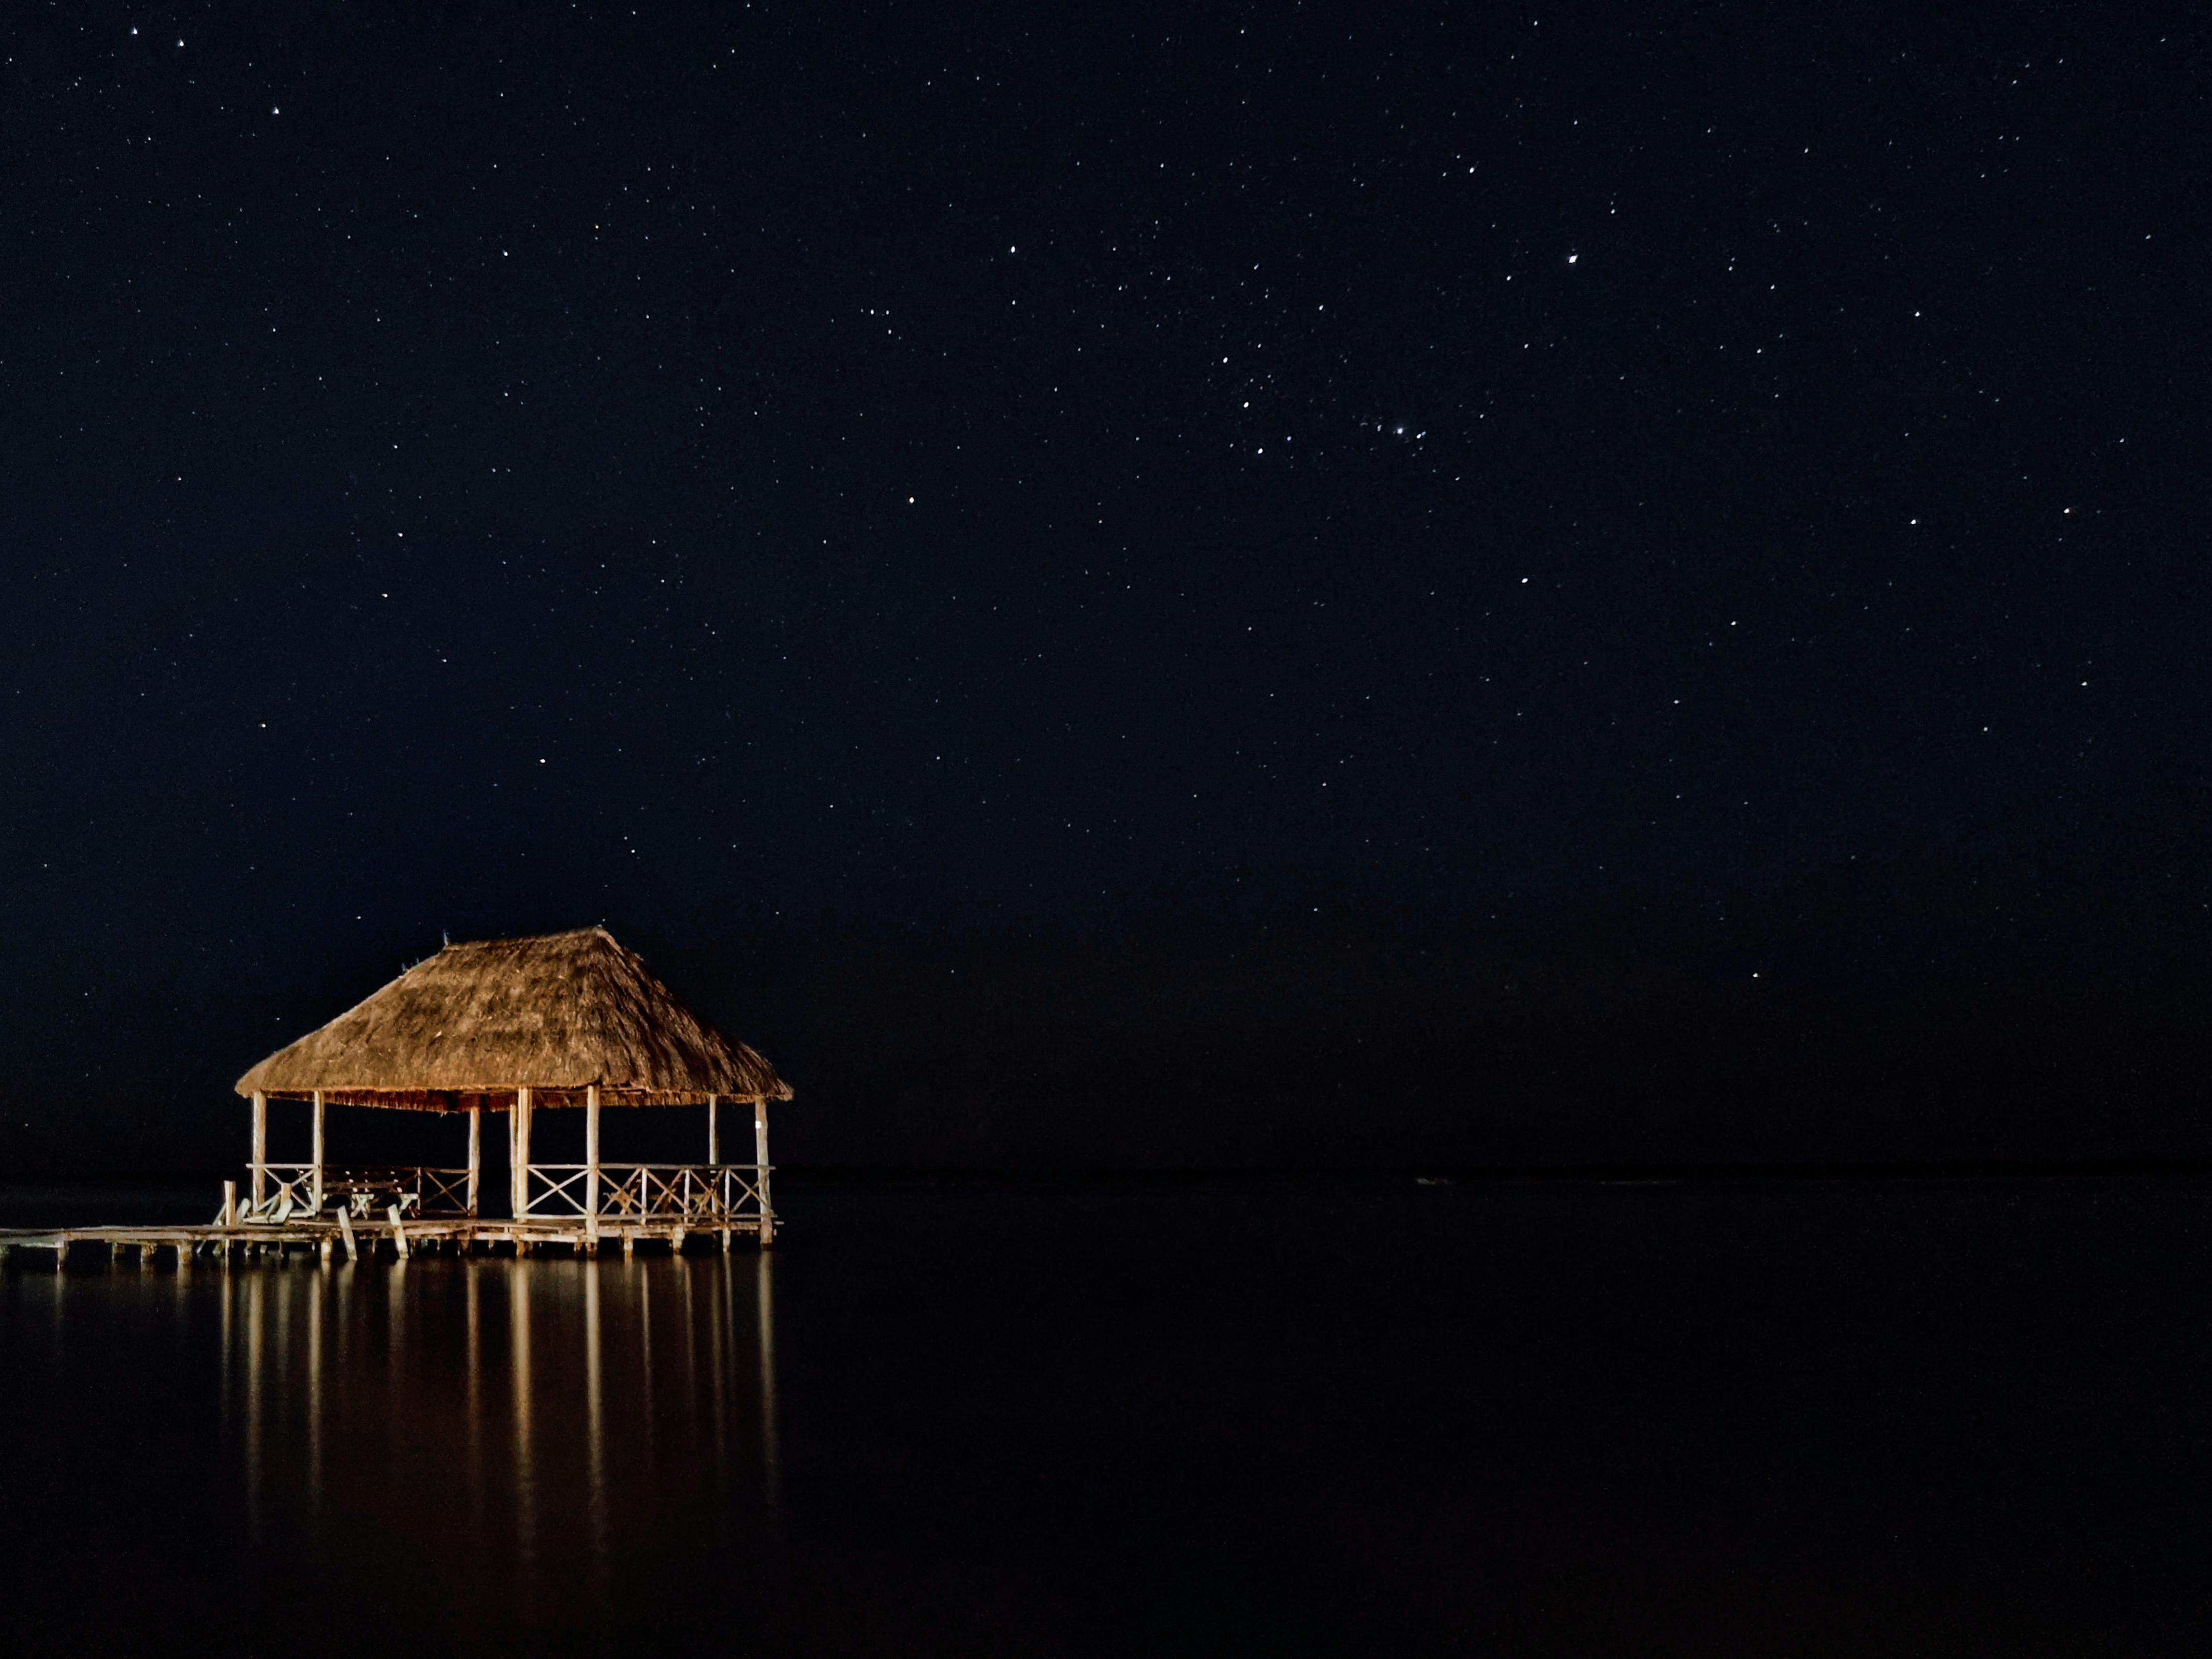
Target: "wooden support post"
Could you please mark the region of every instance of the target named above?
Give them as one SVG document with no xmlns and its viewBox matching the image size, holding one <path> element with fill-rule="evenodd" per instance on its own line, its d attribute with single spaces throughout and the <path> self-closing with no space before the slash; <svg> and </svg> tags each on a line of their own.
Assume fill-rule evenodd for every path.
<svg viewBox="0 0 2212 1659">
<path fill-rule="evenodd" d="M 58 1271 L 61 1270 L 65 1263 L 70 1243 L 65 1237 L 58 1241 L 55 1246 L 55 1264 Z"/>
<path fill-rule="evenodd" d="M 399 1206 L 395 1203 L 389 1206 L 387 1212 L 398 1256 L 403 1261 L 408 1259 L 410 1253 L 409 1243 L 404 1226 Z"/>
<path fill-rule="evenodd" d="M 176 1247 L 176 1257 L 177 1266 L 179 1270 L 188 1268 L 191 1264 L 197 1244 L 193 1240 L 187 1238 L 178 1241 Z"/>
<path fill-rule="evenodd" d="M 633 1259 L 635 1240 L 635 1233 L 625 1232 L 622 1237 L 622 1250 L 624 1260 L 628 1261 Z"/>
<path fill-rule="evenodd" d="M 227 1228 L 237 1225 L 237 1182 L 234 1180 L 226 1180 L 223 1183 L 224 1200 L 222 1224 Z"/>
<path fill-rule="evenodd" d="M 528 1182 L 530 1158 L 532 1091 L 526 1087 L 517 1089 L 512 1127 L 514 1140 L 512 1164 L 512 1201 L 514 1216 L 519 1220 L 527 1213 L 529 1200 Z"/>
<path fill-rule="evenodd" d="M 770 1206 L 767 1108 L 765 1098 L 755 1100 L 756 1158 L 757 1188 L 760 1212 L 758 1242 L 762 1248 L 768 1248 L 774 1240 L 774 1219 Z"/>
<path fill-rule="evenodd" d="M 256 1091 L 252 1095 L 251 1189 L 253 1206 L 258 1209 L 265 1200 L 266 1125 L 266 1097 L 264 1091 Z"/>
<path fill-rule="evenodd" d="M 362 1258 L 361 1249 L 356 1241 L 349 1212 L 350 1206 L 342 1205 L 337 1212 L 341 1233 L 343 1238 L 349 1261 L 357 1262 Z"/>
<path fill-rule="evenodd" d="M 707 1163 L 710 1168 L 719 1166 L 719 1154 L 718 1095 L 709 1093 L 707 1103 L 708 1149 Z"/>
<path fill-rule="evenodd" d="M 319 1243 L 319 1258 L 320 1265 L 325 1267 L 330 1267 L 333 1255 L 334 1242 L 330 1237 L 325 1237 Z"/>
<path fill-rule="evenodd" d="M 325 1160 L 325 1111 L 323 1091 L 313 1091 L 312 1170 L 310 1179 L 310 1207 L 313 1213 L 320 1215 L 323 1206 L 323 1167 Z"/>
<path fill-rule="evenodd" d="M 599 1228 L 600 1149 L 600 1100 L 599 1085 L 591 1083 L 586 1091 L 585 1200 L 585 1237 L 593 1244 L 592 1254 L 595 1255 Z"/>
<path fill-rule="evenodd" d="M 480 1105 L 468 1108 L 468 1122 L 466 1208 L 472 1218 L 478 1212 L 481 1170 L 481 1134 L 482 1109 Z"/>
</svg>

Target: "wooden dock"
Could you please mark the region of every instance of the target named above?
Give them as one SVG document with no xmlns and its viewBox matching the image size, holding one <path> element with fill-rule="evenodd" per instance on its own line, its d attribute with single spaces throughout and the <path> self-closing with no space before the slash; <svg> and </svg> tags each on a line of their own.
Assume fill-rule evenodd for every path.
<svg viewBox="0 0 2212 1659">
<path fill-rule="evenodd" d="M 767 1107 L 793 1092 L 760 1054 L 708 1026 L 601 927 L 504 940 L 451 943 L 329 1024 L 266 1057 L 234 1085 L 252 1106 L 246 1182 L 225 1182 L 222 1206 L 204 1226 L 0 1229 L 0 1255 L 47 1249 L 58 1267 L 78 1249 L 151 1265 L 166 1253 L 179 1265 L 311 1250 L 325 1261 L 436 1253 L 553 1251 L 593 1258 L 611 1246 L 631 1256 L 641 1243 L 680 1252 L 693 1238 L 715 1239 L 726 1253 L 737 1236 L 771 1247 L 778 1224 L 771 1202 Z M 337 1166 L 328 1161 L 327 1114 L 333 1105 L 458 1117 L 466 1131 L 465 1164 Z M 704 1164 L 611 1163 L 602 1156 L 602 1109 L 704 1108 Z M 532 1119 L 541 1109 L 580 1109 L 584 1158 L 549 1164 L 532 1158 Z M 285 1098 L 307 1106 L 308 1159 L 294 1164 L 269 1158 L 270 1103 Z M 507 1120 L 507 1194 L 487 1192 L 482 1131 L 487 1113 Z M 746 1163 L 723 1160 L 720 1115 L 726 1104 L 751 1107 L 753 1158 Z"/>
<path fill-rule="evenodd" d="M 56 1269 L 87 1256 L 149 1267 L 167 1258 L 181 1270 L 200 1261 L 225 1262 L 302 1253 L 323 1261 L 405 1260 L 418 1253 L 533 1255 L 558 1250 L 579 1257 L 594 1257 L 615 1249 L 628 1258 L 641 1245 L 680 1254 L 689 1244 L 714 1243 L 727 1254 L 734 1236 L 758 1237 L 763 1229 L 757 1218 L 729 1218 L 726 1224 L 702 1227 L 671 1221 L 591 1224 L 576 1221 L 439 1216 L 373 1219 L 343 1215 L 260 1224 L 159 1226 L 130 1225 L 35 1229 L 0 1229 L 0 1260 L 14 1260 L 25 1252 L 50 1252 Z"/>
<path fill-rule="evenodd" d="M 767 1106 L 793 1093 L 760 1054 L 708 1028 L 602 927 L 521 939 L 448 945 L 334 1021 L 265 1059 L 235 1085 L 252 1105 L 246 1181 L 225 1181 L 220 1210 L 204 1225 L 0 1229 L 0 1258 L 46 1250 L 58 1269 L 78 1250 L 151 1267 L 166 1255 L 179 1267 L 310 1251 L 325 1262 L 436 1254 L 566 1252 L 582 1258 L 714 1239 L 726 1254 L 737 1236 L 771 1247 L 778 1224 L 771 1203 Z M 465 1164 L 340 1166 L 327 1162 L 326 1115 L 333 1104 L 457 1116 L 466 1129 Z M 601 1115 L 605 1108 L 704 1108 L 705 1164 L 611 1163 L 602 1157 Z M 541 1163 L 532 1157 L 532 1121 L 538 1110 L 580 1108 L 585 1157 L 577 1163 Z M 307 1105 L 309 1158 L 301 1164 L 270 1160 L 269 1103 L 286 1097 Z M 487 1194 L 482 1132 L 487 1112 L 507 1118 L 507 1193 Z M 727 1103 L 751 1107 L 753 1156 L 748 1163 L 723 1161 L 720 1111 Z"/>
</svg>

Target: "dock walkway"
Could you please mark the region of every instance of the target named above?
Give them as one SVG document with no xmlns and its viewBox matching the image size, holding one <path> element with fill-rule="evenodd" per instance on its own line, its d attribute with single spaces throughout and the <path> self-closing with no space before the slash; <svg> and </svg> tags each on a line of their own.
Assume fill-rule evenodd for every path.
<svg viewBox="0 0 2212 1659">
<path fill-rule="evenodd" d="M 0 1229 L 0 1261 L 22 1251 L 51 1251 L 55 1268 L 64 1267 L 74 1251 L 105 1251 L 110 1261 L 136 1255 L 139 1267 L 150 1267 L 167 1251 L 181 1269 L 204 1257 L 225 1261 L 296 1250 L 316 1253 L 326 1262 L 341 1252 L 352 1261 L 374 1259 L 381 1251 L 402 1261 L 418 1252 L 457 1254 L 506 1252 L 520 1256 L 560 1248 L 580 1256 L 595 1256 L 611 1246 L 629 1257 L 641 1243 L 680 1253 L 693 1237 L 715 1238 L 726 1254 L 733 1235 L 760 1235 L 757 1218 L 734 1218 L 713 1227 L 686 1226 L 672 1220 L 589 1224 L 579 1220 L 430 1216 L 427 1218 L 380 1220 L 339 1216 L 294 1218 L 285 1222 L 172 1226 L 126 1225 L 40 1229 Z"/>
</svg>

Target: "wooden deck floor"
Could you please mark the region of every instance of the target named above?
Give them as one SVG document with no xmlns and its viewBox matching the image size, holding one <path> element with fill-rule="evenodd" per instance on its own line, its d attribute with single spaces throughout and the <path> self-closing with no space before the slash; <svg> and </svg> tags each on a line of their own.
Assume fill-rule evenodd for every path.
<svg viewBox="0 0 2212 1659">
<path fill-rule="evenodd" d="M 672 1221 L 601 1223 L 594 1237 L 581 1220 L 508 1219 L 469 1217 L 431 1218 L 401 1222 L 362 1220 L 345 1225 L 327 1218 L 289 1221 L 279 1224 L 154 1226 L 135 1225 L 50 1229 L 0 1229 L 0 1260 L 15 1260 L 21 1252 L 50 1251 L 56 1268 L 73 1259 L 135 1260 L 143 1268 L 167 1255 L 180 1269 L 202 1261 L 216 1263 L 298 1251 L 330 1260 L 407 1259 L 416 1253 L 453 1254 L 505 1252 L 521 1255 L 557 1249 L 580 1255 L 595 1255 L 613 1249 L 629 1256 L 641 1243 L 678 1252 L 693 1241 L 710 1242 L 726 1253 L 734 1236 L 759 1235 L 757 1218 L 732 1219 L 727 1225 L 688 1226 Z"/>
</svg>

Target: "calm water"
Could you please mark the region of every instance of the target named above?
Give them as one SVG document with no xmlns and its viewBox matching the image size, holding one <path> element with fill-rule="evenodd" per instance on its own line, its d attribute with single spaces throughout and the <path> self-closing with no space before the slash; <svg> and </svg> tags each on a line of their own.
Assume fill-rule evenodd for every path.
<svg viewBox="0 0 2212 1659">
<path fill-rule="evenodd" d="M 947 1652 L 2053 1653 L 2203 1652 L 2212 1614 L 2212 1191 L 2153 1182 L 1686 1187 L 1310 1184 L 816 1188 L 791 1182 L 778 1250 L 630 1262 L 425 1259 L 399 1266 L 15 1267 L 0 1281 L 0 1618 L 18 1652 Z M 86 1199 L 0 1192 L 5 1222 Z"/>
</svg>

